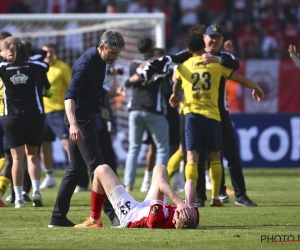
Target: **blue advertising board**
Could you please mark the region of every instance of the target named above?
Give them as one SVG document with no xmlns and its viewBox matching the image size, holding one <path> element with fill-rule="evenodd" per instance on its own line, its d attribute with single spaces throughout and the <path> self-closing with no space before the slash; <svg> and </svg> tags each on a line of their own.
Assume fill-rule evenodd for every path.
<svg viewBox="0 0 300 250">
<path fill-rule="evenodd" d="M 249 114 L 245 115 L 237 114 L 232 114 L 231 118 L 234 128 L 239 149 L 241 161 L 244 167 L 300 167 L 300 114 L 267 114 L 253 115 Z"/>
</svg>

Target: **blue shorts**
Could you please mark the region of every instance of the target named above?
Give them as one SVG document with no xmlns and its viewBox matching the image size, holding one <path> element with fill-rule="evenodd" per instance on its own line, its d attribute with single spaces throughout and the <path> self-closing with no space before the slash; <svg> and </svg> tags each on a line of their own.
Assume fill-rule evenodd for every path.
<svg viewBox="0 0 300 250">
<path fill-rule="evenodd" d="M 53 112 L 46 114 L 45 115 L 45 125 L 44 132 L 43 141 L 49 142 L 51 141 L 55 141 L 56 137 L 61 140 L 61 139 L 65 138 L 69 138 L 69 132 L 65 125 L 64 124 L 64 115 L 65 111 L 55 111 L 57 112 Z"/>
<path fill-rule="evenodd" d="M 198 153 L 206 151 L 207 153 L 221 151 L 222 149 L 222 137 L 221 122 L 214 119 L 211 119 L 199 114 L 190 113 L 185 116 L 185 130 L 186 150 L 188 151 L 193 150 L 197 150 Z"/>
</svg>

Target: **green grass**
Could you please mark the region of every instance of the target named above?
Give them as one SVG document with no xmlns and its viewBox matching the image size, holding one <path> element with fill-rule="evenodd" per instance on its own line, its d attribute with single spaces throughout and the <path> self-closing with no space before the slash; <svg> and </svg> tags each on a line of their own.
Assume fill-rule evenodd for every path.
<svg viewBox="0 0 300 250">
<path fill-rule="evenodd" d="M 300 239 L 300 219 L 299 215 L 300 209 L 299 195 L 300 185 L 300 168 L 295 169 L 245 169 L 244 173 L 249 197 L 258 203 L 258 207 L 242 207 L 234 204 L 234 197 L 230 195 L 230 202 L 223 208 L 211 208 L 208 201 L 204 208 L 200 208 L 201 220 L 198 230 L 111 229 L 107 217 L 103 215 L 104 229 L 76 229 L 72 228 L 52 229 L 47 228 L 57 193 L 57 189 L 48 189 L 42 192 L 45 206 L 41 208 L 33 208 L 29 202 L 24 209 L 15 209 L 12 204 L 0 209 L 0 249 L 127 249 L 133 250 L 138 249 L 238 249 L 300 249 L 300 242 L 278 243 L 269 244 L 261 241 L 261 234 L 270 237 L 277 235 L 293 235 L 296 240 Z M 89 193 L 78 193 L 73 196 L 68 218 L 75 223 L 81 223 L 89 214 Z M 142 200 L 146 196 L 138 191 L 142 180 L 143 171 L 139 169 L 135 191 L 131 194 L 138 200 Z M 60 181 L 65 171 L 55 171 L 56 179 Z M 229 177 L 228 171 L 226 171 L 226 182 L 228 187 L 232 188 Z M 123 172 L 119 170 L 119 175 L 123 177 Z M 183 193 L 178 194 L 183 198 Z M 210 192 L 206 192 L 209 198 Z"/>
</svg>

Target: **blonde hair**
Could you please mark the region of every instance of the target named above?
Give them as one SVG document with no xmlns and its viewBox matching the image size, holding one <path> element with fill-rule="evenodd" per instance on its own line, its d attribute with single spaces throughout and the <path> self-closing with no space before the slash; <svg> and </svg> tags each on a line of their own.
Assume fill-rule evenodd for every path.
<svg viewBox="0 0 300 250">
<path fill-rule="evenodd" d="M 22 42 L 20 38 L 12 36 L 8 37 L 3 41 L 3 49 L 7 49 L 11 51 L 12 53 L 12 58 L 11 62 L 13 65 L 22 64 L 23 62 L 28 60 L 28 57 L 25 45 Z"/>
<path fill-rule="evenodd" d="M 176 222 L 175 227 L 177 229 L 196 229 L 197 227 L 196 220 L 193 218 L 183 219 L 185 218 L 180 217 L 178 221 Z"/>
</svg>

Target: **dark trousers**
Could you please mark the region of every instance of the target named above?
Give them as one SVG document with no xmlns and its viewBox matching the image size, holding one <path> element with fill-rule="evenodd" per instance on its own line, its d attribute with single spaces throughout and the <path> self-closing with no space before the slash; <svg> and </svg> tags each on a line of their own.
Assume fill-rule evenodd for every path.
<svg viewBox="0 0 300 250">
<path fill-rule="evenodd" d="M 198 177 L 197 181 L 196 190 L 197 197 L 201 199 L 202 200 L 207 200 L 206 192 L 206 188 L 205 183 L 206 185 L 205 176 L 205 170 L 206 152 L 200 152 L 199 156 L 200 154 L 198 165 Z M 186 154 L 185 134 L 185 115 L 181 114 L 180 115 L 180 136 L 183 154 L 184 156 L 184 164 L 186 164 L 186 158 L 187 152 Z"/>
<path fill-rule="evenodd" d="M 62 180 L 58 193 L 54 209 L 52 213 L 52 217 L 59 219 L 65 218 L 69 210 L 71 198 L 74 192 L 76 186 L 79 182 L 81 178 L 86 172 L 86 165 L 88 169 L 92 181 L 94 175 L 94 171 L 96 167 L 104 163 L 104 162 L 100 146 L 98 141 L 96 127 L 95 119 L 95 115 L 84 113 L 76 112 L 76 119 L 79 127 L 84 138 L 80 138 L 79 144 L 75 144 L 71 139 L 69 142 L 70 162 L 65 175 Z M 111 221 L 115 216 L 114 209 L 107 198 L 103 205 L 103 209 L 106 214 Z M 66 115 L 64 120 L 67 127 L 69 130 L 70 125 Z"/>
<path fill-rule="evenodd" d="M 109 131 L 105 128 L 97 131 L 98 139 L 100 146 L 104 159 L 105 164 L 109 165 L 111 168 L 115 173 L 117 176 L 116 157 L 114 150 L 112 146 L 111 135 Z M 83 187 L 87 188 L 89 184 L 89 177 L 87 171 L 82 177 L 79 183 L 77 184 L 81 187 Z"/>
<path fill-rule="evenodd" d="M 241 196 L 245 194 L 246 192 L 245 182 L 240 159 L 233 127 L 231 122 L 230 117 L 228 112 L 223 112 L 221 115 L 221 120 L 223 140 L 223 153 L 225 157 L 228 161 L 228 168 L 232 184 L 234 188 L 236 198 Z M 223 175 L 221 187 L 221 192 L 226 190 L 224 174 L 223 170 Z"/>
</svg>

